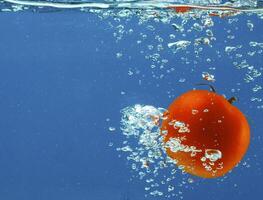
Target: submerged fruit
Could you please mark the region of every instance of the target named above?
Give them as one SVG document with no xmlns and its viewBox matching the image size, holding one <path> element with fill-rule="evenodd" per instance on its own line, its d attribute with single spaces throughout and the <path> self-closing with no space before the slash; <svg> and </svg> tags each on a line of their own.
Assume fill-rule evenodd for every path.
<svg viewBox="0 0 263 200">
<path fill-rule="evenodd" d="M 204 178 L 210 178 L 223 176 L 238 164 L 247 150 L 250 139 L 250 130 L 249 125 L 245 117 L 240 110 L 231 104 L 231 102 L 214 92 L 203 90 L 192 90 L 180 96 L 169 106 L 166 118 L 162 124 L 162 132 L 165 132 L 164 139 L 167 155 L 176 160 L 178 165 L 183 167 L 185 172 Z"/>
</svg>

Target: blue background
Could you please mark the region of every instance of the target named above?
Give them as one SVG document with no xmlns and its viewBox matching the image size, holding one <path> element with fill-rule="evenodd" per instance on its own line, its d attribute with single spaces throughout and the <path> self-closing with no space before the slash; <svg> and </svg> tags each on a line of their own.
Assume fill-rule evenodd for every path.
<svg viewBox="0 0 263 200">
<path fill-rule="evenodd" d="M 194 57 L 193 52 L 173 54 L 166 49 L 162 55 L 169 60 L 168 65 L 174 66 L 176 70 L 166 74 L 166 70 L 150 69 L 150 63 L 139 50 L 147 51 L 147 44 L 158 44 L 154 38 L 158 34 L 165 39 L 165 48 L 171 33 L 178 34 L 177 39 L 181 38 L 181 33 L 175 33 L 173 27 L 168 24 L 149 22 L 156 28 L 154 32 L 150 32 L 145 25 L 139 26 L 137 18 L 122 22 L 127 30 L 132 28 L 135 32 L 117 43 L 113 35 L 115 23 L 112 19 L 99 20 L 94 14 L 75 12 L 38 13 L 22 12 L 23 13 L 0 13 L 0 199 L 7 200 L 84 200 L 88 199 L 97 200 L 103 199 L 122 200 L 133 199 L 138 200 L 145 199 L 144 182 L 137 179 L 130 180 L 133 174 L 126 162 L 125 155 L 115 150 L 122 141 L 120 126 L 121 109 L 136 103 L 167 107 L 173 98 L 192 88 L 201 81 L 201 71 L 208 71 L 208 64 L 204 62 L 206 57 L 212 57 L 217 81 L 214 85 L 219 93 L 238 96 L 240 101 L 235 104 L 248 116 L 251 126 L 252 141 L 245 159 L 251 167 L 238 167 L 224 179 L 210 180 L 201 180 L 194 177 L 194 182 L 190 187 L 181 189 L 185 200 L 195 199 L 212 200 L 229 199 L 233 200 L 262 199 L 262 166 L 263 162 L 262 135 L 262 109 L 256 109 L 259 104 L 249 101 L 254 94 L 250 89 L 256 84 L 263 85 L 262 77 L 257 78 L 252 84 L 246 84 L 243 80 L 246 71 L 234 69 L 231 58 L 224 54 L 220 59 L 215 54 L 216 50 L 222 51 L 227 44 L 231 46 L 231 41 L 226 41 L 226 28 L 232 29 L 236 38 L 232 45 L 244 44 L 243 51 L 250 40 L 262 42 L 263 23 L 255 16 L 240 16 L 240 21 L 232 25 L 221 19 L 215 19 L 213 30 L 217 39 L 213 43 L 213 47 L 203 51 L 200 59 Z M 262 53 L 255 57 L 246 59 L 262 72 Z M 148 34 L 146 44 L 136 45 L 136 41 L 140 38 L 140 33 Z M 246 27 L 246 19 L 252 20 L 255 27 L 253 32 L 249 32 Z M 189 65 L 182 64 L 180 60 L 181 56 L 187 56 L 190 61 Z M 184 39 L 192 40 L 198 34 L 191 34 Z M 121 59 L 116 59 L 116 52 L 123 52 Z M 116 127 L 116 131 L 112 133 L 107 129 L 111 126 Z M 128 74 L 128 70 L 139 72 L 131 76 Z M 231 92 L 231 88 L 240 88 L 241 91 Z M 157 76 L 165 74 L 164 78 L 154 78 L 153 74 Z M 178 81 L 182 77 L 186 80 L 182 83 Z M 115 146 L 109 147 L 109 142 L 113 142 Z M 109 21 L 113 24 L 113 29 L 108 25 Z M 193 64 L 194 60 L 198 60 L 198 64 Z M 262 97 L 262 91 L 256 94 Z M 190 26 L 195 22 L 190 22 Z"/>
</svg>

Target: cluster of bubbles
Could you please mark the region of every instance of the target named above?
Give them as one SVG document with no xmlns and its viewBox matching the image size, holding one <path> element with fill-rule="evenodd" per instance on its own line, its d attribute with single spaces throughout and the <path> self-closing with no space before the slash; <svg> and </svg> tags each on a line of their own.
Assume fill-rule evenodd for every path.
<svg viewBox="0 0 263 200">
<path fill-rule="evenodd" d="M 217 149 L 206 149 L 205 152 L 205 156 L 201 158 L 202 163 L 206 170 L 208 171 L 212 171 L 212 173 L 216 173 L 219 170 L 223 169 L 223 162 L 216 162 L 221 160 L 222 156 L 223 156 L 221 151 Z"/>
<path fill-rule="evenodd" d="M 193 183 L 193 179 L 186 176 L 183 177 L 179 175 L 186 172 L 183 171 L 183 166 L 176 167 L 176 160 L 171 159 L 166 153 L 166 148 L 169 148 L 173 151 L 182 151 L 192 153 L 196 151 L 194 147 L 187 147 L 181 144 L 180 139 L 173 139 L 166 143 L 163 142 L 164 138 L 162 137 L 167 133 L 165 130 L 161 131 L 159 124 L 161 120 L 165 120 L 166 118 L 163 114 L 166 110 L 162 108 L 156 108 L 152 106 L 136 104 L 135 106 L 127 107 L 122 110 L 121 129 L 125 139 L 122 144 L 124 146 L 116 148 L 117 150 L 126 153 L 126 157 L 130 165 L 132 170 L 136 172 L 135 174 L 139 179 L 144 180 L 146 184 L 145 187 L 146 195 L 171 197 L 176 196 L 183 199 L 181 188 L 185 187 L 189 187 L 187 183 Z M 173 127 L 178 128 L 182 129 L 187 126 L 182 122 L 176 121 Z M 175 190 L 176 186 L 181 189 Z M 181 181 L 173 181 L 176 179 Z M 189 130 L 183 130 L 187 132 Z"/>
<path fill-rule="evenodd" d="M 100 10 L 93 10 L 102 20 L 109 19 L 114 20 L 109 22 L 111 27 L 115 29 L 113 36 L 115 37 L 117 43 L 126 38 L 136 37 L 138 39 L 133 43 L 138 46 L 141 54 L 149 64 L 147 66 L 151 72 L 150 78 L 158 80 L 164 80 L 166 76 L 182 71 L 182 65 L 186 66 L 184 71 L 177 80 L 180 83 L 187 82 L 191 74 L 195 76 L 200 73 L 199 77 L 207 81 L 215 82 L 215 75 L 220 67 L 218 61 L 224 58 L 235 70 L 239 70 L 244 79 L 232 86 L 231 91 L 234 95 L 241 91 L 243 85 L 247 85 L 252 92 L 250 98 L 252 105 L 258 109 L 263 109 L 262 92 L 262 84 L 260 80 L 262 76 L 263 67 L 253 63 L 262 56 L 263 48 L 262 42 L 254 40 L 247 43 L 236 38 L 236 33 L 239 31 L 236 25 L 240 20 L 239 16 L 235 14 L 223 15 L 225 18 L 226 27 L 224 31 L 226 34 L 224 41 L 217 41 L 223 39 L 216 35 L 214 28 L 217 24 L 216 19 L 211 16 L 208 11 L 194 11 L 187 13 L 180 14 L 172 10 L 155 10 L 151 9 L 137 10 L 124 9 L 119 11 L 114 12 L 110 10 L 105 12 Z M 159 33 L 155 25 L 163 24 L 168 27 L 172 27 L 171 32 L 167 37 Z M 255 28 L 252 19 L 242 20 L 243 28 L 253 33 Z M 131 66 L 126 73 L 131 76 L 145 76 L 140 73 L 140 66 Z M 140 32 L 135 31 L 133 27 L 129 27 L 126 22 L 136 19 L 138 20 L 138 26 L 142 27 Z M 122 51 L 115 53 L 118 59 L 129 56 Z M 168 98 L 175 98 L 173 88 L 171 90 L 167 90 L 167 94 Z M 206 55 L 207 51 L 213 51 L 213 55 Z M 258 13 L 256 18 L 262 18 L 262 14 Z M 192 55 L 195 55 L 195 60 L 191 59 Z M 223 46 L 218 47 L 219 42 Z M 159 86 L 158 81 L 155 86 Z M 175 64 L 173 60 L 177 60 Z M 252 17 L 252 14 L 247 14 Z"/>
<path fill-rule="evenodd" d="M 218 42 L 221 38 L 216 35 L 214 29 L 216 21 L 207 11 L 190 12 L 182 14 L 177 13 L 173 10 L 157 10 L 147 9 L 142 11 L 138 10 L 135 11 L 127 9 L 116 12 L 111 11 L 100 13 L 100 11 L 96 11 L 102 19 L 113 18 L 117 25 L 112 27 L 115 29 L 114 36 L 118 42 L 124 38 L 136 35 L 137 41 L 134 43 L 142 48 L 140 52 L 148 62 L 148 67 L 150 68 L 152 78 L 158 80 L 163 79 L 170 74 L 178 73 L 178 69 L 182 70 L 182 65 L 189 66 L 177 81 L 180 83 L 186 82 L 190 73 L 200 73 L 200 78 L 211 82 L 215 82 L 215 74 L 219 65 L 217 61 L 223 57 L 229 60 L 229 65 L 238 70 L 243 74 L 243 79 L 234 86 L 230 91 L 234 93 L 241 91 L 241 85 L 247 84 L 252 92 L 250 98 L 257 109 L 263 109 L 262 93 L 262 86 L 260 80 L 262 76 L 263 67 L 255 65 L 254 61 L 262 57 L 263 47 L 262 42 L 253 40 L 246 43 L 235 37 L 238 30 L 236 25 L 240 20 L 239 16 L 235 14 L 231 14 L 224 19 L 227 26 L 225 29 L 226 36 L 224 40 Z M 160 23 L 172 27 L 173 31 L 166 38 L 157 32 L 155 25 Z M 127 28 L 124 21 L 134 19 L 134 17 L 138 19 L 138 25 L 141 26 L 143 31 L 139 33 L 132 28 Z M 254 25 L 252 19 L 242 20 L 242 26 L 250 32 L 254 32 Z M 130 67 L 127 73 L 131 76 L 140 74 L 140 70 Z M 126 56 L 124 52 L 117 52 L 115 57 L 120 58 Z M 204 60 L 206 63 L 206 71 L 199 71 L 202 67 Z M 167 91 L 168 97 L 174 98 L 172 88 L 171 91 Z M 214 52 L 213 56 L 206 55 L 207 50 Z M 167 53 L 175 55 L 172 61 L 167 55 Z M 257 17 L 262 19 L 262 14 L 258 12 Z M 222 43 L 222 47 L 217 48 L 218 43 Z M 177 61 L 177 66 L 173 65 L 175 58 Z M 195 60 L 191 59 L 192 55 L 195 55 Z M 154 40 L 151 39 L 154 34 Z M 252 14 L 247 14 L 252 17 Z M 192 69 L 187 71 L 190 67 Z"/>
</svg>

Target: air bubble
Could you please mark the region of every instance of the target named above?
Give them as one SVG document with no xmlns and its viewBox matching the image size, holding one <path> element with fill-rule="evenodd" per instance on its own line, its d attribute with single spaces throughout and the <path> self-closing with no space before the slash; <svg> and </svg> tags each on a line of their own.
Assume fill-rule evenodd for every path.
<svg viewBox="0 0 263 200">
<path fill-rule="evenodd" d="M 113 132 L 114 131 L 117 129 L 114 127 L 109 127 L 109 131 Z"/>
<path fill-rule="evenodd" d="M 220 150 L 214 149 L 206 149 L 205 152 L 205 158 L 209 159 L 211 162 L 215 162 L 220 159 L 222 158 L 222 154 Z"/>
<path fill-rule="evenodd" d="M 192 112 L 193 116 L 194 115 L 198 113 L 198 110 L 193 109 Z"/>
</svg>

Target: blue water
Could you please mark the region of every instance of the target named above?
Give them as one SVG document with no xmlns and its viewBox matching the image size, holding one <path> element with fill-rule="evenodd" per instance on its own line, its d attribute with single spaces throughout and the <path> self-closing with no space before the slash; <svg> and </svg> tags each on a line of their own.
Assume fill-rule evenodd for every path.
<svg viewBox="0 0 263 200">
<path fill-rule="evenodd" d="M 251 90 L 256 84 L 263 85 L 262 75 L 258 77 L 248 84 L 243 80 L 247 71 L 235 68 L 232 63 L 236 59 L 222 53 L 221 57 L 216 56 L 216 50 L 223 52 L 225 46 L 244 44 L 243 48 L 237 51 L 262 73 L 263 58 L 261 53 L 249 58 L 246 54 L 249 41 L 263 42 L 263 21 L 255 16 L 238 16 L 239 21 L 229 25 L 225 19 L 215 18 L 213 32 L 217 39 L 211 48 L 205 48 L 197 59 L 191 46 L 188 53 L 180 52 L 176 55 L 167 49 L 170 34 L 177 34 L 177 39 L 193 40 L 199 33 L 187 33 L 185 37 L 175 31 L 170 24 L 148 22 L 156 28 L 154 32 L 149 31 L 145 25 L 138 26 L 138 17 L 118 24 L 124 24 L 126 30 L 133 29 L 133 33 L 125 35 L 118 43 L 113 35 L 118 23 L 112 19 L 101 20 L 94 14 L 67 11 L 41 13 L 25 12 L 0 14 L 0 200 L 102 200 L 106 199 L 117 200 L 166 199 L 162 197 L 145 197 L 144 182 L 136 178 L 132 178 L 134 174 L 127 163 L 125 155 L 115 150 L 122 142 L 120 126 L 121 109 L 136 104 L 147 104 L 166 108 L 176 96 L 195 87 L 196 83 L 202 82 L 201 72 L 208 71 L 216 76 L 215 86 L 218 92 L 227 96 L 238 96 L 240 100 L 236 104 L 248 117 L 251 127 L 252 138 L 250 147 L 244 159 L 251 167 L 243 166 L 238 167 L 224 179 L 216 180 L 204 180 L 194 177 L 194 183 L 180 189 L 185 200 L 201 199 L 206 200 L 234 200 L 261 199 L 263 194 L 262 187 L 262 166 L 263 162 L 262 131 L 263 108 L 258 108 L 262 103 L 249 100 L 254 96 L 263 98 L 262 90 L 255 93 Z M 165 48 L 161 56 L 169 60 L 165 69 L 150 68 L 151 62 L 143 57 L 147 54 L 147 44 L 156 44 L 155 35 L 162 36 Z M 231 41 L 226 39 L 226 29 L 231 29 L 236 38 Z M 140 32 L 148 35 L 145 43 L 137 45 L 136 40 L 141 39 Z M 246 26 L 247 20 L 251 20 L 255 26 L 252 32 Z M 179 59 L 185 54 L 191 63 L 186 65 Z M 204 62 L 207 57 L 213 58 L 211 65 Z M 176 70 L 170 73 L 165 71 L 173 66 Z M 110 132 L 108 127 L 115 127 L 117 131 Z M 116 53 L 122 53 L 122 57 L 116 59 Z M 159 76 L 164 73 L 164 78 L 157 78 L 153 75 Z M 209 70 L 209 66 L 216 67 L 216 70 Z M 109 147 L 109 142 L 113 142 L 113 147 Z M 195 20 L 186 26 L 192 26 Z M 114 27 L 109 26 L 110 21 Z M 128 72 L 133 71 L 133 76 Z"/>
</svg>

